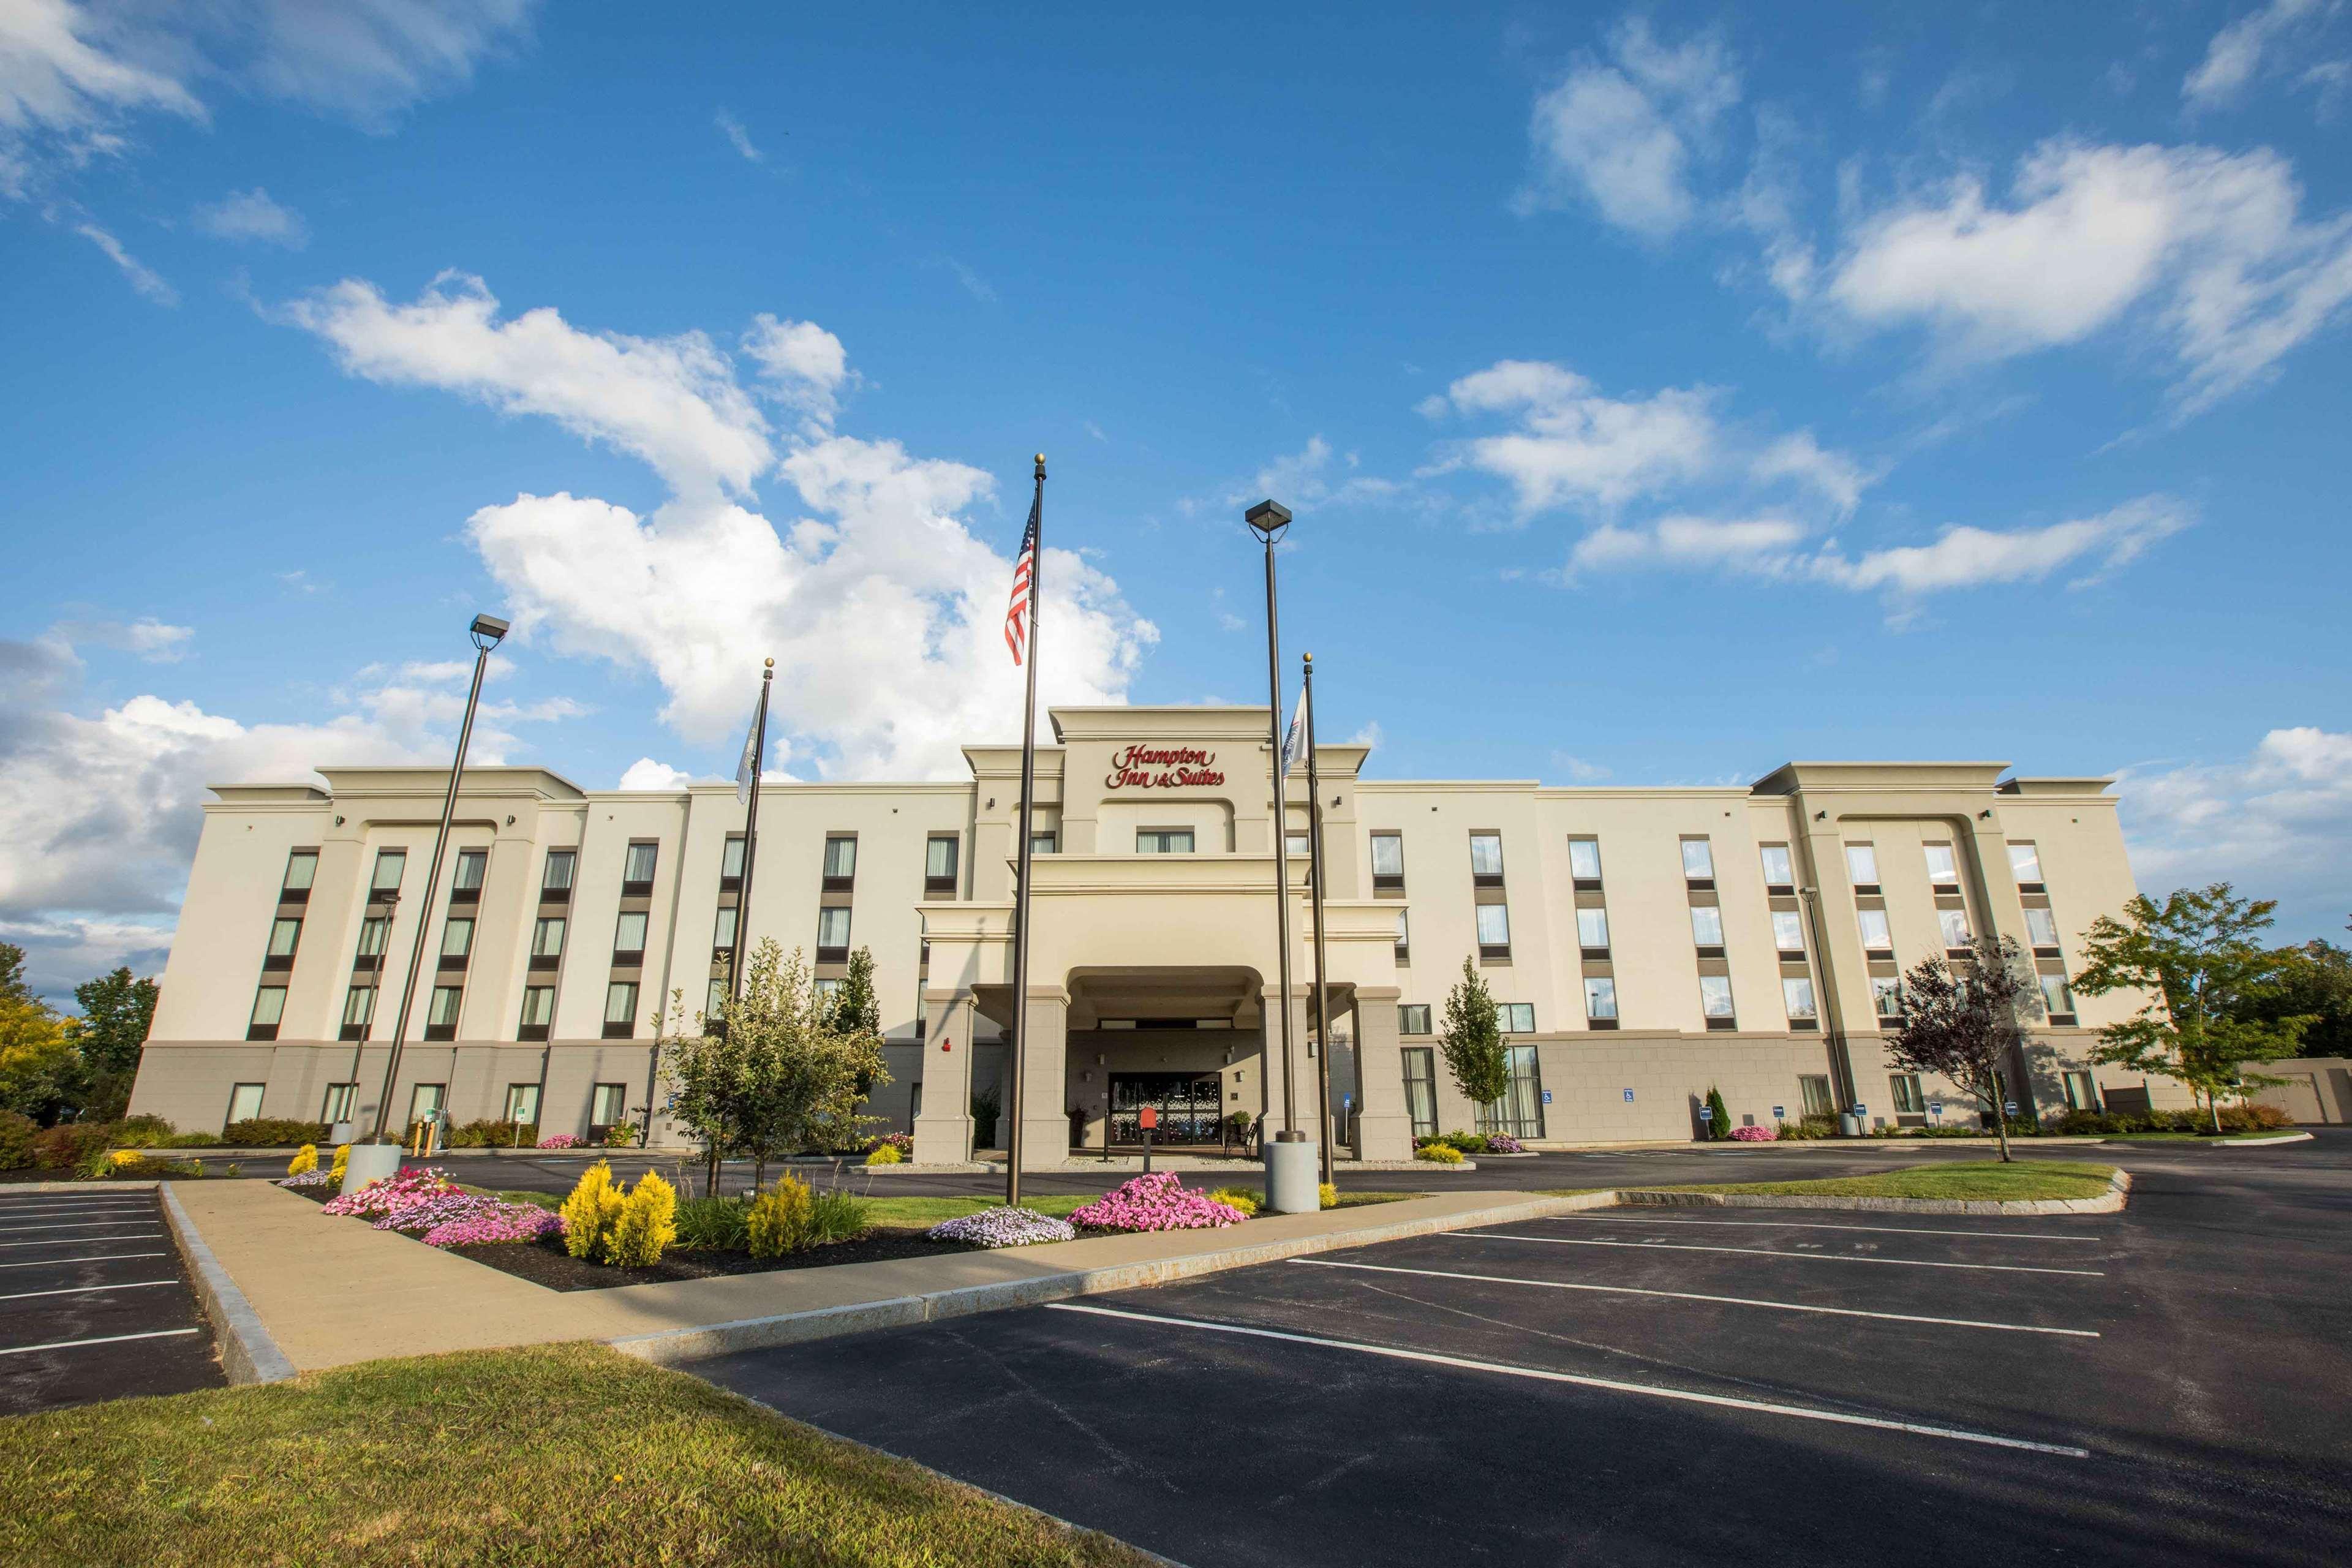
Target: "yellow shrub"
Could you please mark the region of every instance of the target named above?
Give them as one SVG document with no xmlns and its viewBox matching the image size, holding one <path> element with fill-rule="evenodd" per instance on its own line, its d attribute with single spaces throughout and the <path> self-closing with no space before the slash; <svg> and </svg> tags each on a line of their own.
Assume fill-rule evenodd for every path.
<svg viewBox="0 0 2352 1568">
<path fill-rule="evenodd" d="M 753 1200 L 748 1217 L 749 1252 L 753 1258 L 771 1258 L 812 1247 L 817 1240 L 814 1224 L 814 1195 L 809 1183 L 787 1174 Z"/>
<path fill-rule="evenodd" d="M 892 1165 L 904 1163 L 904 1156 L 895 1145 L 885 1143 L 877 1145 L 866 1154 L 864 1163 L 869 1166 Z"/>
<path fill-rule="evenodd" d="M 110 1152 L 109 1159 L 117 1169 L 139 1163 L 142 1158 L 141 1152 L 134 1150 L 117 1150 Z"/>
<path fill-rule="evenodd" d="M 1460 1164 L 1465 1161 L 1462 1152 L 1447 1144 L 1440 1143 L 1429 1143 L 1415 1151 L 1415 1159 L 1447 1165 Z"/>
<path fill-rule="evenodd" d="M 315 1144 L 306 1142 L 299 1149 L 297 1154 L 288 1163 L 287 1174 L 290 1176 L 303 1174 L 315 1171 L 319 1164 L 318 1152 Z"/>
<path fill-rule="evenodd" d="M 1339 1194 L 1335 1184 L 1325 1183 L 1318 1185 L 1318 1207 L 1327 1210 L 1336 1208 L 1339 1202 Z"/>
<path fill-rule="evenodd" d="M 584 1173 L 559 1211 L 565 1226 L 564 1240 L 567 1252 L 576 1258 L 598 1258 L 604 1254 L 606 1237 L 619 1217 L 625 1200 L 614 1183 L 609 1162 L 600 1160 Z"/>
<path fill-rule="evenodd" d="M 675 1188 L 656 1173 L 649 1172 L 640 1177 L 623 1203 L 606 1241 L 603 1261 L 624 1267 L 647 1267 L 658 1262 L 666 1247 L 677 1237 Z"/>
<path fill-rule="evenodd" d="M 333 1152 L 330 1174 L 331 1183 L 339 1187 L 345 1175 L 351 1151 L 351 1144 L 337 1145 Z"/>
<path fill-rule="evenodd" d="M 1262 1200 L 1259 1194 L 1254 1189 L 1236 1187 L 1223 1187 L 1211 1192 L 1208 1195 L 1211 1200 L 1227 1205 L 1241 1211 L 1244 1215 L 1254 1217 L 1259 1211 Z"/>
</svg>

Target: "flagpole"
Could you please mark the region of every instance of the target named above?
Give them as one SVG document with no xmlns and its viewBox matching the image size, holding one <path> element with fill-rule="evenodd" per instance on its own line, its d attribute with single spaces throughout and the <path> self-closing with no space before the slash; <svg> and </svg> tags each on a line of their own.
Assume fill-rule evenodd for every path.
<svg viewBox="0 0 2352 1568">
<path fill-rule="evenodd" d="M 756 839 L 761 776 L 765 753 L 764 734 L 774 662 L 772 658 L 765 659 L 760 697 L 754 722 L 742 874 L 740 884 L 735 939 L 729 959 L 729 998 L 730 1005 L 740 999 L 741 978 L 741 956 L 748 941 L 748 919 L 751 900 L 756 856 Z"/>
<path fill-rule="evenodd" d="M 1309 792 L 1310 879 L 1315 995 L 1319 1045 L 1318 1058 L 1319 1162 L 1321 1184 L 1330 1184 L 1334 1178 L 1329 1096 L 1331 1037 L 1329 1005 L 1326 979 L 1324 906 L 1325 879 L 1322 814 L 1315 737 L 1312 652 L 1304 655 L 1303 696 L 1305 710 L 1305 739 Z"/>
<path fill-rule="evenodd" d="M 1264 542 L 1266 587 L 1271 753 L 1273 852 L 1276 897 L 1278 1002 L 1283 1127 L 1278 1142 L 1299 1140 L 1295 1108 L 1293 1036 L 1290 1002 L 1290 917 L 1286 857 L 1286 816 L 1285 753 L 1280 693 L 1275 545 L 1292 520 L 1289 510 L 1268 499 L 1245 513 L 1245 522 Z M 1269 1173 L 1269 1201 L 1273 1199 L 1272 1176 Z M 1267 1036 L 1262 1022 L 1261 1039 Z"/>
<path fill-rule="evenodd" d="M 1008 1068 L 1011 1080 L 1005 1203 L 1018 1205 L 1024 1137 L 1024 1092 L 1033 845 L 1031 826 L 1035 777 L 1034 736 L 1038 658 L 1037 630 L 1043 561 L 1042 523 L 1043 489 L 1046 475 L 1045 455 L 1039 452 L 1034 460 L 1030 575 L 1028 587 L 1023 765 L 1018 828 L 1012 1025 Z"/>
</svg>

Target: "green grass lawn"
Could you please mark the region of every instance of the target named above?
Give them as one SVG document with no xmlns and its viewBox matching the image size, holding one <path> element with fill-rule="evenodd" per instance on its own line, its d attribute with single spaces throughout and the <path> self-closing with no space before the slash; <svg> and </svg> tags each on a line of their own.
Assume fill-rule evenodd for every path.
<svg viewBox="0 0 2352 1568">
<path fill-rule="evenodd" d="M 2105 1194 L 2116 1167 L 2103 1164 L 2033 1160 L 2004 1164 L 1997 1161 L 1950 1163 L 1908 1167 L 1861 1176 L 1779 1182 L 1675 1185 L 1646 1190 L 1706 1192 L 1731 1194 L 1882 1197 L 1933 1199 L 2037 1200 L 2098 1197 Z"/>
<path fill-rule="evenodd" d="M 898 1459 L 828 1436 L 694 1379 L 591 1345 L 557 1345 L 369 1363 L 278 1384 L 116 1402 L 0 1421 L 0 1563 L 98 1564 L 1145 1564 L 1146 1556 L 1106 1536 L 1076 1531 Z"/>
</svg>

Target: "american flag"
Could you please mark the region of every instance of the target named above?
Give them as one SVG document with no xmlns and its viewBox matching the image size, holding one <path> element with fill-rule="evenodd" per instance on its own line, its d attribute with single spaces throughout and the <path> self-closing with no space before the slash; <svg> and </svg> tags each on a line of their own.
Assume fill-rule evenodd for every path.
<svg viewBox="0 0 2352 1568">
<path fill-rule="evenodd" d="M 1013 571 L 1011 592 L 1003 634 L 1016 667 L 1023 665 L 1027 639 L 1036 548 L 1040 524 L 1041 498 L 1033 504 Z"/>
</svg>

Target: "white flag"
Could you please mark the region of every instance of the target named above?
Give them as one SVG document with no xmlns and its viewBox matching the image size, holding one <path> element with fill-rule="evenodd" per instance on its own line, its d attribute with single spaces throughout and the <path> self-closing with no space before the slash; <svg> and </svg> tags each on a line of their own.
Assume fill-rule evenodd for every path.
<svg viewBox="0 0 2352 1568">
<path fill-rule="evenodd" d="M 1290 773 L 1303 752 L 1306 729 L 1306 693 L 1304 686 L 1283 744 L 1282 756 L 1282 773 L 1286 778 Z"/>
<path fill-rule="evenodd" d="M 748 731 L 736 777 L 739 803 L 748 805 L 760 764 L 759 722 L 756 714 Z"/>
</svg>

